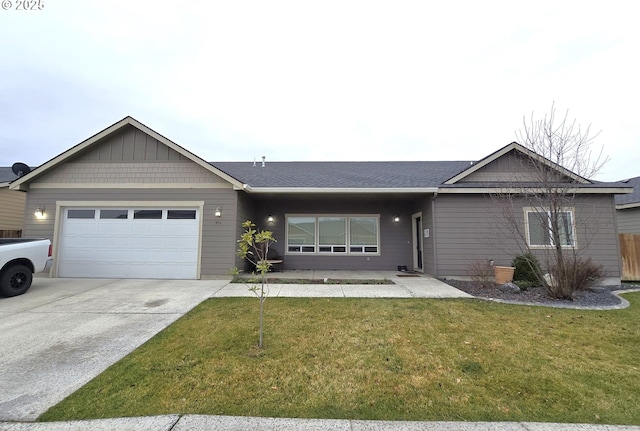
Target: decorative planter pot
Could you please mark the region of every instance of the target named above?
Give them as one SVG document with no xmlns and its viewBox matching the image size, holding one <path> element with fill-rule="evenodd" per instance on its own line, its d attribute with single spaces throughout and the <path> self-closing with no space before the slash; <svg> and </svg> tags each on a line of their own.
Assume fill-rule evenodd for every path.
<svg viewBox="0 0 640 431">
<path fill-rule="evenodd" d="M 504 284 L 512 282 L 515 269 L 515 267 L 494 266 L 494 270 L 495 278 L 497 284 Z"/>
</svg>

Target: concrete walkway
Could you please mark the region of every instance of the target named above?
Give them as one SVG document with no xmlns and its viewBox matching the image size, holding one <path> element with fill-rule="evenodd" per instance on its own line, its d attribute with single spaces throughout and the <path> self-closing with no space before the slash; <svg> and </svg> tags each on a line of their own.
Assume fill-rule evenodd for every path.
<svg viewBox="0 0 640 431">
<path fill-rule="evenodd" d="M 35 423 L 28 417 L 37 411 L 44 412 L 44 405 L 36 403 L 39 407 L 22 419 L 8 419 L 6 415 L 0 415 L 0 431 L 27 431 L 123 430 L 158 431 L 214 430 L 244 431 L 291 430 L 311 431 L 320 430 L 353 431 L 490 431 L 543 431 L 640 431 L 640 426 L 627 426 L 509 422 L 424 422 L 303 419 L 184 415 L 172 415 L 63 422 Z M 105 312 L 114 315 L 150 315 L 155 321 L 164 314 L 169 317 L 158 326 L 150 329 L 146 336 L 151 336 L 193 307 L 195 302 L 175 302 L 176 289 L 164 290 L 162 299 L 155 298 L 153 285 L 164 286 L 172 282 L 152 280 L 141 281 L 113 280 L 107 281 L 48 279 L 42 288 L 37 287 L 26 295 L 0 302 L 0 321 L 15 320 L 16 315 L 27 316 L 45 315 L 50 319 L 54 313 L 91 315 Z M 350 284 L 270 284 L 270 297 L 344 297 L 377 298 L 469 298 L 469 295 L 429 276 L 391 272 L 317 271 L 294 271 L 271 275 L 279 278 L 346 279 L 386 279 L 394 281 L 394 285 Z M 253 296 L 246 284 L 233 284 L 220 280 L 179 282 L 183 290 L 180 296 L 196 293 L 196 302 L 208 297 Z M 49 407 L 58 402 L 62 396 L 79 387 L 79 381 L 59 394 L 51 393 L 47 403 Z M 48 379 L 49 375 L 38 376 L 38 368 L 33 368 L 28 379 L 35 383 L 39 378 Z M 4 358 L 0 362 L 0 368 L 7 378 L 11 370 L 6 367 Z M 132 350 L 145 340 L 140 339 L 128 345 L 126 350 Z M 90 372 L 94 375 L 111 364 L 106 362 Z M 129 299 L 123 302 L 113 296 L 118 291 Z M 127 352 L 121 350 L 111 359 L 114 363 Z M 65 286 L 65 290 L 53 291 L 51 286 Z M 106 310 L 91 310 L 101 303 Z M 80 381 L 84 382 L 92 376 L 86 376 Z M 86 297 L 91 292 L 91 301 Z M 37 326 L 43 332 L 45 327 Z M 49 363 L 47 369 L 55 366 Z M 65 371 L 57 368 L 59 373 Z"/>
<path fill-rule="evenodd" d="M 338 297 L 361 298 L 471 298 L 472 296 L 428 275 L 403 273 L 387 271 L 288 271 L 269 274 L 269 277 L 285 279 L 318 280 L 327 282 L 323 284 L 268 284 L 269 297 Z M 229 283 L 213 293 L 212 297 L 251 297 L 255 294 L 248 290 L 251 284 L 243 284 Z M 358 284 L 352 281 L 359 279 L 366 280 L 389 280 L 395 284 Z M 349 284 L 331 284 L 331 280 L 350 280 Z"/>
</svg>

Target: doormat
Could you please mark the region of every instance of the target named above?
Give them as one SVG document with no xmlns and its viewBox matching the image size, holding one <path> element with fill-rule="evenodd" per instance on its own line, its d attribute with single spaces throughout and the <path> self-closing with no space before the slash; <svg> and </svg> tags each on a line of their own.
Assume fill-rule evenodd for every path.
<svg viewBox="0 0 640 431">
<path fill-rule="evenodd" d="M 420 275 L 418 274 L 397 274 L 397 277 L 420 277 Z"/>
</svg>

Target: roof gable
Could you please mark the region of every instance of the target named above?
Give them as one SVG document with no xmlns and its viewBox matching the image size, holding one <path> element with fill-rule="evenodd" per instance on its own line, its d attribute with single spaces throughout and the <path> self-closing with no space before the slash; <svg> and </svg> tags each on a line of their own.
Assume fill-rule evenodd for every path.
<svg viewBox="0 0 640 431">
<path fill-rule="evenodd" d="M 526 164 L 521 161 L 530 160 L 551 170 L 556 172 L 568 182 L 580 184 L 592 184 L 590 181 L 543 157 L 522 146 L 516 142 L 512 142 L 504 147 L 468 167 L 445 181 L 444 185 L 451 185 L 463 182 L 527 182 L 535 182 L 539 179 L 535 176 L 530 163 L 528 169 Z M 519 158 L 520 162 L 515 163 Z"/>
<path fill-rule="evenodd" d="M 107 142 L 111 152 L 115 144 L 109 140 L 117 140 L 117 136 L 140 132 L 147 135 L 156 141 L 155 149 L 169 158 L 178 156 L 191 161 L 229 182 L 236 188 L 242 188 L 242 184 L 234 178 L 219 170 L 199 157 L 129 116 L 123 119 L 48 161 L 36 169 L 13 182 L 9 187 L 15 189 L 26 190 L 31 181 L 51 171 L 65 162 L 75 158 L 100 157 L 101 145 Z M 146 150 L 136 149 L 135 145 L 127 150 L 123 146 L 121 151 L 132 151 L 132 156 L 142 158 L 150 157 Z M 163 145 L 171 151 L 162 150 Z M 158 157 L 157 153 L 154 157 Z"/>
</svg>

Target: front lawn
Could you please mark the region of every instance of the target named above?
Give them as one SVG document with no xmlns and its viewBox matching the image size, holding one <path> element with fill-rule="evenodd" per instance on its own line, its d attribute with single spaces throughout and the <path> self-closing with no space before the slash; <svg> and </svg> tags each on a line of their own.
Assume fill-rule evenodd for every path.
<svg viewBox="0 0 640 431">
<path fill-rule="evenodd" d="M 587 311 L 499 304 L 477 300 L 272 298 L 265 303 L 265 350 L 256 350 L 258 301 L 252 298 L 221 298 L 205 302 L 39 418 L 46 421 L 178 413 L 309 418 L 336 418 L 402 420 L 534 421 L 640 424 L 638 401 L 640 390 L 640 292 L 624 295 L 633 305 L 625 310 Z"/>
</svg>

